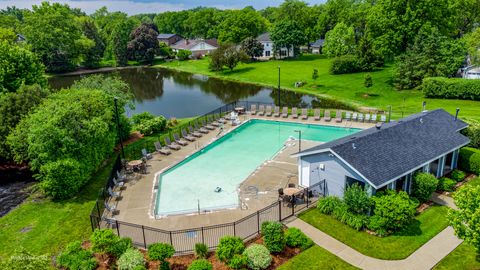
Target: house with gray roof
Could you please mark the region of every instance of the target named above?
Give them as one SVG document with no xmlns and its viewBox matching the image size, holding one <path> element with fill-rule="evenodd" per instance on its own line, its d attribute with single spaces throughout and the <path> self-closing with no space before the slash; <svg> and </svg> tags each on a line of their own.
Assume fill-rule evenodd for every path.
<svg viewBox="0 0 480 270">
<path fill-rule="evenodd" d="M 316 186 L 318 193 L 343 197 L 343 192 L 347 186 L 357 183 L 367 188 L 369 194 L 388 189 L 402 190 L 408 193 L 412 192 L 412 177 L 417 172 L 428 172 L 440 178 L 457 167 L 459 149 L 470 142 L 468 138 L 459 132 L 469 126 L 457 117 L 450 114 L 442 109 L 430 111 L 424 111 L 399 120 L 372 127 L 345 137 L 304 150 L 293 155 L 298 158 L 299 178 L 299 185 L 305 187 Z"/>
<path fill-rule="evenodd" d="M 177 42 L 182 39 L 183 39 L 183 37 L 179 35 L 175 34 L 164 33 L 160 33 L 157 37 L 158 41 L 161 42 L 162 42 L 169 46 Z"/>
<path fill-rule="evenodd" d="M 319 39 L 312 43 L 310 43 L 310 49 L 312 54 L 321 54 L 322 52 L 323 45 L 324 43 L 324 39 Z"/>
<path fill-rule="evenodd" d="M 263 46 L 263 52 L 261 57 L 258 58 L 269 59 L 275 56 L 278 58 L 283 58 L 294 55 L 294 51 L 293 48 L 289 48 L 285 47 L 280 48 L 277 55 L 275 55 L 275 51 L 274 44 L 270 37 L 270 33 L 267 32 L 260 35 L 256 38 Z"/>
<path fill-rule="evenodd" d="M 173 51 L 177 52 L 180 50 L 188 50 L 192 52 L 192 56 L 196 57 L 201 56 L 203 56 L 209 54 L 215 50 L 219 47 L 218 43 L 216 39 L 180 39 L 180 40 L 170 46 L 173 50 Z"/>
</svg>

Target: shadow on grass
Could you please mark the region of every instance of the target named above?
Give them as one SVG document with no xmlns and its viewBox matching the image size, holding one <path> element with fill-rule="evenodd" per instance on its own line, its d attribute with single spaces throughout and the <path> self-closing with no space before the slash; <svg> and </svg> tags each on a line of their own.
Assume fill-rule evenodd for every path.
<svg viewBox="0 0 480 270">
<path fill-rule="evenodd" d="M 421 222 L 415 219 L 405 228 L 393 234 L 395 236 L 417 236 L 422 235 L 422 231 L 420 227 L 421 223 Z"/>
<path fill-rule="evenodd" d="M 242 67 L 244 68 L 239 68 L 232 70 L 225 70 L 222 72 L 219 73 L 223 75 L 227 75 L 242 74 L 251 71 L 255 69 L 254 67 Z"/>
</svg>

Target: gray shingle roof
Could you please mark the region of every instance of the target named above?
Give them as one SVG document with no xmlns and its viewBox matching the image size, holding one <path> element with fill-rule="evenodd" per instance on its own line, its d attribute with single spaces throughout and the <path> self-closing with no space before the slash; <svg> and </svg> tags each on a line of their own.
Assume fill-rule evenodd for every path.
<svg viewBox="0 0 480 270">
<path fill-rule="evenodd" d="M 160 39 L 167 39 L 172 37 L 176 35 L 177 34 L 172 34 L 162 33 L 158 35 L 157 38 Z"/>
<path fill-rule="evenodd" d="M 441 109 L 431 111 L 415 114 L 395 122 L 383 124 L 380 129 L 374 127 L 300 152 L 298 156 L 314 154 L 312 152 L 329 149 L 334 152 L 365 177 L 378 188 L 384 185 L 389 181 L 410 171 L 457 148 L 469 143 L 469 139 L 458 132 L 469 125 Z"/>
<path fill-rule="evenodd" d="M 324 39 L 319 39 L 309 45 L 312 47 L 318 47 L 318 48 L 323 46 L 324 42 Z"/>
<path fill-rule="evenodd" d="M 270 37 L 270 33 L 268 32 L 266 32 L 262 34 L 257 37 L 257 40 L 260 42 L 270 42 L 272 41 Z"/>
</svg>

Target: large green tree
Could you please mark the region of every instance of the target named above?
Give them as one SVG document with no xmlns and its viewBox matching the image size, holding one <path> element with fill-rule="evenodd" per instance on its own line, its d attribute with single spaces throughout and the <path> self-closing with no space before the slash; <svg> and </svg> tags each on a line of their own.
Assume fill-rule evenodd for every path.
<svg viewBox="0 0 480 270">
<path fill-rule="evenodd" d="M 94 68 L 99 67 L 102 58 L 104 54 L 105 48 L 105 44 L 99 32 L 97 27 L 92 19 L 88 17 L 80 17 L 79 21 L 81 25 L 83 32 L 86 37 L 94 42 L 94 44 L 92 47 L 85 51 L 84 65 L 89 68 Z"/>
<path fill-rule="evenodd" d="M 159 52 L 159 43 L 157 38 L 158 34 L 157 28 L 154 24 L 148 23 L 143 23 L 133 31 L 130 35 L 130 40 L 127 47 L 128 49 L 128 54 L 130 59 L 142 62 L 152 63 L 155 57 Z"/>
<path fill-rule="evenodd" d="M 173 12 L 170 11 L 157 14 L 154 19 L 154 22 L 157 26 L 159 33 L 172 33 L 187 37 L 193 36 L 189 32 L 188 27 L 185 22 L 189 17 L 192 11 L 185 11 Z"/>
<path fill-rule="evenodd" d="M 267 26 L 267 21 L 259 15 L 256 11 L 249 8 L 245 8 L 241 10 L 235 10 L 225 11 L 226 14 L 224 19 L 217 27 L 216 31 L 218 31 L 218 40 L 221 42 L 231 42 L 238 43 L 248 37 L 253 37 L 257 36 L 265 31 Z"/>
<path fill-rule="evenodd" d="M 310 8 L 306 2 L 298 0 L 285 0 L 279 7 L 276 13 L 276 22 L 285 21 L 294 21 L 298 24 L 299 28 L 302 32 L 307 41 L 312 41 L 318 38 L 318 34 L 315 30 L 314 31 L 318 14 L 316 9 Z"/>
<path fill-rule="evenodd" d="M 218 26 L 219 22 L 220 23 L 218 15 L 224 12 L 214 8 L 198 8 L 190 13 L 188 17 L 184 22 L 186 29 L 189 38 L 202 38 L 206 39 L 213 38 L 217 38 L 213 34 L 212 29 Z"/>
<path fill-rule="evenodd" d="M 242 51 L 244 51 L 252 60 L 258 57 L 262 56 L 264 48 L 262 44 L 256 39 L 252 37 L 249 37 L 242 41 L 241 46 Z"/>
<path fill-rule="evenodd" d="M 466 35 L 464 38 L 467 48 L 471 63 L 474 64 L 480 64 L 480 27 L 474 31 Z"/>
<path fill-rule="evenodd" d="M 35 52 L 50 72 L 60 72 L 74 69 L 81 59 L 82 54 L 94 45 L 94 42 L 84 36 L 75 12 L 67 5 L 56 3 L 43 2 L 40 6 L 32 6 L 33 11 L 25 14 L 22 30 L 31 46 L 33 52 Z"/>
<path fill-rule="evenodd" d="M 355 40 L 354 31 L 353 27 L 349 26 L 342 22 L 336 25 L 333 29 L 326 33 L 325 42 L 322 51 L 325 54 L 330 57 L 336 57 L 349 54 L 353 54 L 355 51 Z"/>
<path fill-rule="evenodd" d="M 291 48 L 295 48 L 306 43 L 307 42 L 307 38 L 304 31 L 301 28 L 295 21 L 291 21 L 285 20 L 287 21 L 281 21 L 275 24 L 274 25 L 270 36 L 275 46 L 275 50 L 279 51 L 281 47 Z"/>
</svg>

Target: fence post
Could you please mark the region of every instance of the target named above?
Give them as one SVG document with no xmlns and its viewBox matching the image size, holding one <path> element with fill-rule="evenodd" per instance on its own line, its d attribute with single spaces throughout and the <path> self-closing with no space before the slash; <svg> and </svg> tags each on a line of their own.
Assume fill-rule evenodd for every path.
<svg viewBox="0 0 480 270">
<path fill-rule="evenodd" d="M 93 217 L 94 216 L 90 215 L 90 220 L 91 224 L 92 232 L 95 230 L 93 221 Z"/>
<path fill-rule="evenodd" d="M 170 243 L 172 247 L 173 245 L 172 232 L 170 231 L 169 232 Z"/>
<path fill-rule="evenodd" d="M 309 191 L 308 187 L 304 190 L 306 190 L 306 193 L 303 194 L 306 195 L 306 204 L 308 209 L 309 205 Z"/>
<path fill-rule="evenodd" d="M 257 233 L 260 233 L 260 220 L 259 211 L 257 211 Z"/>
<path fill-rule="evenodd" d="M 292 209 L 292 216 L 294 216 L 295 212 L 295 202 L 296 204 L 295 198 L 296 197 L 292 196 L 292 203 L 291 201 Z"/>
<path fill-rule="evenodd" d="M 278 201 L 279 211 L 279 221 L 282 221 L 282 214 L 281 207 L 281 203 L 282 202 Z"/>
<path fill-rule="evenodd" d="M 98 204 L 98 199 L 96 202 L 96 206 L 99 218 L 100 217 L 102 216 L 100 212 Z"/>
<path fill-rule="evenodd" d="M 117 232 L 117 234 L 120 238 L 119 228 L 118 224 L 118 220 L 115 220 Z"/>
<path fill-rule="evenodd" d="M 235 222 L 233 222 L 233 226 L 234 236 L 236 236 L 236 231 Z"/>
<path fill-rule="evenodd" d="M 147 247 L 145 235 L 144 227 L 142 224 L 141 229 L 142 227 L 142 232 L 144 244 L 144 248 L 147 249 Z"/>
<path fill-rule="evenodd" d="M 202 237 L 202 243 L 205 244 L 204 237 L 204 228 L 202 225 L 201 229 Z"/>
</svg>

